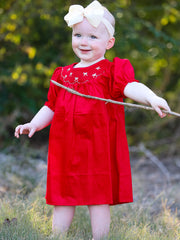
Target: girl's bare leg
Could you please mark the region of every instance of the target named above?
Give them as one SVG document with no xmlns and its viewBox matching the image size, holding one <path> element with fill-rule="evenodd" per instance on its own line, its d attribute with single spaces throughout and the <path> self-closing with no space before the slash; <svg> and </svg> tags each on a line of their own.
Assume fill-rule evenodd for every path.
<svg viewBox="0 0 180 240">
<path fill-rule="evenodd" d="M 54 234 L 65 234 L 68 230 L 71 224 L 75 211 L 75 206 L 54 206 L 53 218 L 52 225 L 52 230 Z"/>
<path fill-rule="evenodd" d="M 90 205 L 92 206 L 88 206 L 90 214 L 92 231 L 93 237 L 94 240 L 98 240 L 107 239 L 110 227 L 110 209 L 109 205 Z"/>
</svg>

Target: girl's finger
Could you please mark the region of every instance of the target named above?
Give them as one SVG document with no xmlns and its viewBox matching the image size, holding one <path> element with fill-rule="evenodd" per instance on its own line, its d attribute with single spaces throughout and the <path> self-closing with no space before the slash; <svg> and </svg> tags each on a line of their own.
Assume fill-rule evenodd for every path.
<svg viewBox="0 0 180 240">
<path fill-rule="evenodd" d="M 17 132 L 15 132 L 14 136 L 17 138 L 19 138 L 19 133 Z"/>
<path fill-rule="evenodd" d="M 163 115 L 163 114 L 160 108 L 158 107 L 154 107 L 154 109 L 162 119 Z"/>
<path fill-rule="evenodd" d="M 29 133 L 28 137 L 30 138 L 34 135 L 35 131 L 35 128 L 32 128 Z"/>
<path fill-rule="evenodd" d="M 15 129 L 15 133 L 14 134 L 16 138 L 19 138 L 19 132 L 22 125 L 18 125 Z"/>
<path fill-rule="evenodd" d="M 19 132 L 19 128 L 20 129 L 22 125 L 18 125 L 15 129 L 15 132 Z"/>
<path fill-rule="evenodd" d="M 25 127 L 23 125 L 20 130 L 20 134 L 23 134 Z"/>
</svg>

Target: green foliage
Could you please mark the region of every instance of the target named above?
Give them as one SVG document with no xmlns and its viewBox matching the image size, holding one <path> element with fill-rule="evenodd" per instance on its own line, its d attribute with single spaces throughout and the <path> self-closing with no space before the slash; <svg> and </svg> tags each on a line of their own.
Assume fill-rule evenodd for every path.
<svg viewBox="0 0 180 240">
<path fill-rule="evenodd" d="M 0 114 L 7 115 L 13 114 L 15 110 L 19 112 L 19 119 L 26 121 L 42 106 L 46 98 L 50 78 L 54 70 L 57 66 L 69 64 L 77 60 L 74 55 L 71 48 L 71 29 L 67 28 L 66 24 L 63 18 L 71 4 L 83 4 L 85 7 L 90 1 L 81 1 L 69 0 L 65 1 L 55 0 L 23 0 L 7 0 L 0 3 L 0 103 Z M 180 60 L 180 32 L 178 31 L 180 20 L 180 5 L 179 1 L 158 1 L 153 0 L 149 1 L 137 0 L 139 1 L 123 0 L 110 1 L 105 0 L 101 1 L 114 15 L 116 19 L 116 43 L 114 48 L 107 52 L 107 57 L 111 60 L 116 56 L 130 59 L 135 69 L 136 78 L 146 84 L 158 94 L 166 98 L 174 111 L 180 111 L 180 72 L 179 64 Z M 127 122 L 133 122 L 134 114 L 127 114 Z M 140 121 L 141 116 L 137 116 Z M 148 118 L 147 123 L 151 121 Z"/>
</svg>

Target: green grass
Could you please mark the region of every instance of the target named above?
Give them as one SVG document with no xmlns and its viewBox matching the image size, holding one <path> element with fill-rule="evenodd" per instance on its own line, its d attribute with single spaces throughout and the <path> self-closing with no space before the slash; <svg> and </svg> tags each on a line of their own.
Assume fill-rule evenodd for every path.
<svg viewBox="0 0 180 240">
<path fill-rule="evenodd" d="M 149 208 L 143 208 L 141 203 L 137 203 L 122 205 L 111 207 L 111 211 L 112 219 L 109 239 L 126 240 L 180 240 L 180 222 L 175 213 L 173 214 L 166 204 L 166 201 L 162 201 L 162 210 L 156 215 L 152 215 L 151 213 L 153 206 L 152 204 Z M 0 200 L 0 240 L 46 240 L 51 239 L 55 240 L 59 239 L 51 236 L 52 207 L 45 204 L 43 193 L 44 190 L 40 186 L 26 199 L 25 199 L 19 197 Z M 62 238 L 64 240 L 87 240 L 91 239 L 91 230 L 89 217 L 87 208 L 83 206 L 84 207 L 77 207 L 73 222 L 67 236 Z M 18 222 L 10 224 L 4 224 L 5 219 L 9 219 L 16 218 Z"/>
</svg>

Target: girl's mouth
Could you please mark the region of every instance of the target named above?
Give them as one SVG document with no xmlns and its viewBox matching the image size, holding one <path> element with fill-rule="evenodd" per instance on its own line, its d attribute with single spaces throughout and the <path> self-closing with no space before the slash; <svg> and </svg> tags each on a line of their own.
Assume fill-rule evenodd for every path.
<svg viewBox="0 0 180 240">
<path fill-rule="evenodd" d="M 78 49 L 83 53 L 87 53 L 91 51 L 90 49 Z"/>
</svg>

